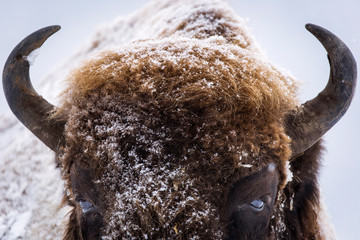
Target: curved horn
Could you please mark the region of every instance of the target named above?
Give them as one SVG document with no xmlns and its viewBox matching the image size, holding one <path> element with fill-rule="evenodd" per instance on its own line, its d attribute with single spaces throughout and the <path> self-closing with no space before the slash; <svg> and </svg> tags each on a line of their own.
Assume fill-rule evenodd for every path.
<svg viewBox="0 0 360 240">
<path fill-rule="evenodd" d="M 16 46 L 8 58 L 4 67 L 3 74 L 3 89 L 8 103 L 12 111 L 21 122 L 46 145 L 52 150 L 57 151 L 58 148 L 63 141 L 63 135 L 65 123 L 64 121 L 57 121 L 49 119 L 49 115 L 55 108 L 37 93 L 32 86 L 29 75 L 29 64 L 27 57 L 32 51 L 42 46 L 46 39 L 59 30 L 61 26 L 49 26 L 33 33 L 27 37 Z"/>
<path fill-rule="evenodd" d="M 293 158 L 301 154 L 315 143 L 334 125 L 340 120 L 347 110 L 351 102 L 355 90 L 357 74 L 357 68 L 355 59 L 347 46 L 336 36 L 324 28 L 311 24 L 307 24 L 306 29 L 312 33 L 323 45 L 327 52 L 330 65 L 330 75 L 328 83 L 325 88 L 321 91 L 317 97 L 303 104 L 286 116 L 285 121 L 287 133 L 292 140 L 291 146 L 293 153 Z"/>
</svg>

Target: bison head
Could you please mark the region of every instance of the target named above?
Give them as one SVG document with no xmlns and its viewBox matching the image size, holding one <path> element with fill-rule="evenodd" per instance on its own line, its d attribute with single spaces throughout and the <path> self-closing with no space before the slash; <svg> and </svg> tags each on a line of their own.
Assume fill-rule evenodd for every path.
<svg viewBox="0 0 360 240">
<path fill-rule="evenodd" d="M 341 40 L 325 29 L 314 25 L 307 25 L 307 29 L 317 37 L 327 50 L 331 68 L 330 79 L 325 89 L 315 98 L 299 106 L 295 105 L 289 80 L 273 67 L 240 48 L 226 46 L 218 39 L 206 41 L 183 41 L 179 48 L 171 41 L 136 43 L 131 51 L 107 52 L 87 63 L 73 74 L 69 90 L 64 93 L 64 102 L 60 111 L 36 93 L 29 80 L 29 64 L 26 57 L 52 34 L 60 29 L 57 25 L 42 29 L 25 38 L 12 52 L 6 63 L 3 76 L 4 91 L 10 107 L 19 120 L 43 142 L 56 153 L 57 161 L 62 170 L 68 192 L 66 198 L 73 209 L 70 216 L 66 239 L 160 238 L 245 239 L 260 239 L 287 238 L 297 226 L 288 217 L 296 205 L 296 196 L 301 189 L 286 188 L 286 166 L 305 158 L 307 151 L 315 151 L 313 146 L 345 113 L 353 96 L 356 80 L 356 64 L 350 51 Z"/>
</svg>

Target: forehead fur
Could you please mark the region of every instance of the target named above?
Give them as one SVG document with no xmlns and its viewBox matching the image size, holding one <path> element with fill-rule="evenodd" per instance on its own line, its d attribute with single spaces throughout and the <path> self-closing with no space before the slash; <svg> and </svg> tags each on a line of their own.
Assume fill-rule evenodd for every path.
<svg viewBox="0 0 360 240">
<path fill-rule="evenodd" d="M 69 87 L 64 96 L 64 108 L 69 110 L 69 106 L 79 105 L 92 95 L 102 94 L 104 95 L 117 94 L 124 99 L 146 99 L 166 108 L 180 108 L 195 112 L 201 110 L 208 111 L 214 114 L 227 114 L 238 121 L 251 122 L 252 125 L 268 123 L 278 121 L 287 110 L 294 106 L 294 87 L 293 80 L 275 67 L 259 58 L 253 53 L 236 46 L 224 43 L 220 37 L 207 40 L 183 39 L 174 40 L 170 39 L 152 40 L 130 44 L 121 50 L 104 52 L 95 59 L 88 61 L 80 68 L 74 71 L 69 80 Z"/>
<path fill-rule="evenodd" d="M 146 105 L 155 107 L 159 112 L 170 113 L 177 117 L 183 117 L 190 114 L 189 121 L 196 121 L 200 123 L 213 122 L 220 126 L 223 136 L 229 135 L 232 131 L 236 132 L 238 140 L 256 157 L 267 147 L 277 151 L 276 155 L 281 157 L 284 162 L 289 155 L 288 141 L 281 126 L 283 114 L 294 107 L 294 87 L 293 80 L 275 67 L 259 58 L 254 53 L 223 41 L 222 37 L 215 37 L 206 40 L 188 39 L 170 39 L 152 40 L 133 43 L 121 50 L 104 52 L 96 58 L 85 63 L 70 76 L 68 89 L 64 94 L 64 104 L 61 109 L 71 114 L 95 108 L 108 108 L 114 100 L 119 105 L 126 103 L 135 106 Z M 94 117 L 89 113 L 88 118 Z"/>
</svg>

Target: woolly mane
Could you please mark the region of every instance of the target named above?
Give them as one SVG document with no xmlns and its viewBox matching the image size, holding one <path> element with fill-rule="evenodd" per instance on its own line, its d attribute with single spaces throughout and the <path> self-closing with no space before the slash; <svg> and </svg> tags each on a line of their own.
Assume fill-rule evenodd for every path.
<svg viewBox="0 0 360 240">
<path fill-rule="evenodd" d="M 130 43 L 118 49 L 104 52 L 84 63 L 69 76 L 67 89 L 63 94 L 63 103 L 58 112 L 65 112 L 69 117 L 66 127 L 67 146 L 58 158 L 64 169 L 64 176 L 71 191 L 70 167 L 75 163 L 94 169 L 94 182 L 110 205 L 104 215 L 103 239 L 124 238 L 167 238 L 175 236 L 179 238 L 217 239 L 222 237 L 221 209 L 231 186 L 241 178 L 257 171 L 271 162 L 275 163 L 280 173 L 278 201 L 271 224 L 274 238 L 276 231 L 284 231 L 284 219 L 281 204 L 285 203 L 283 190 L 286 183 L 286 166 L 291 154 L 289 146 L 290 140 L 284 132 L 282 119 L 296 104 L 294 80 L 264 58 L 242 21 L 220 1 L 202 1 L 180 8 L 184 2 L 174 1 L 162 11 L 174 10 L 171 18 L 164 19 L 169 27 L 153 38 Z M 75 230 L 75 226 L 69 226 L 68 235 Z M 67 198 L 74 198 L 72 191 Z"/>
</svg>

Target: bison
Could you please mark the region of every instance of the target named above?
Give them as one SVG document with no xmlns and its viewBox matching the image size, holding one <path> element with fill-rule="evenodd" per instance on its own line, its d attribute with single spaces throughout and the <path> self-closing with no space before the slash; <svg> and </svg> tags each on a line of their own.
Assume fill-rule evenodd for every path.
<svg viewBox="0 0 360 240">
<path fill-rule="evenodd" d="M 4 92 L 10 107 L 17 118 L 48 147 L 55 152 L 55 160 L 65 182 L 65 201 L 71 208 L 64 239 L 304 239 L 325 239 L 319 217 L 320 208 L 317 178 L 322 148 L 321 137 L 344 115 L 350 104 L 356 84 L 356 63 L 350 51 L 342 41 L 326 29 L 310 24 L 305 26 L 323 45 L 328 53 L 331 70 L 328 84 L 317 97 L 301 105 L 296 98 L 296 81 L 264 58 L 253 38 L 238 17 L 216 1 L 212 4 L 200 1 L 191 5 L 191 12 L 178 11 L 166 21 L 168 28 L 159 30 L 157 36 L 132 42 L 118 49 L 105 51 L 84 63 L 70 74 L 59 106 L 52 105 L 35 92 L 29 77 L 28 55 L 43 44 L 49 36 L 59 30 L 59 26 L 50 26 L 34 32 L 16 46 L 5 64 L 3 76 Z"/>
</svg>

